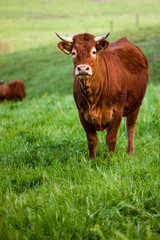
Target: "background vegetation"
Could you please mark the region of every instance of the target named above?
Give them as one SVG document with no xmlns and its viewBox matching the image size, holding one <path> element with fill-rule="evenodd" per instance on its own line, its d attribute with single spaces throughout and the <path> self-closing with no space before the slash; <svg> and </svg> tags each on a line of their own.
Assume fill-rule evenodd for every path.
<svg viewBox="0 0 160 240">
<path fill-rule="evenodd" d="M 22 102 L 1 104 L 0 111 L 0 239 L 25 239 L 48 239 L 103 239 L 115 240 L 150 239 L 160 239 L 160 138 L 160 27 L 160 0 L 107 1 L 61 0 L 31 0 L 1 0 L 0 17 L 0 78 L 7 82 L 11 80 L 21 78 L 25 83 L 27 91 L 27 98 Z M 88 162 L 88 152 L 85 134 L 80 123 L 72 95 L 73 75 L 72 59 L 60 52 L 56 46 L 58 42 L 55 32 L 65 35 L 73 35 L 80 32 L 88 32 L 98 35 L 104 34 L 112 30 L 108 40 L 112 42 L 123 36 L 127 36 L 130 40 L 141 48 L 149 59 L 150 77 L 147 92 L 138 118 L 135 142 L 135 154 L 131 157 L 126 154 L 127 142 L 126 143 L 124 121 L 121 125 L 118 135 L 117 149 L 115 154 L 109 154 L 105 142 L 105 132 L 98 132 L 99 142 L 97 153 L 97 157 L 93 162 Z M 136 24 L 136 13 L 139 13 L 139 25 Z"/>
</svg>

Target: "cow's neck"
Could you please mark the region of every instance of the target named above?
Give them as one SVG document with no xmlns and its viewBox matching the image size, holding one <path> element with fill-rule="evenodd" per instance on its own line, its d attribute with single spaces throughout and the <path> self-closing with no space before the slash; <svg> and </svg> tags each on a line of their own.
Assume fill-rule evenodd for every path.
<svg viewBox="0 0 160 240">
<path fill-rule="evenodd" d="M 93 104 L 97 98 L 98 94 L 99 91 L 101 87 L 100 85 L 96 83 L 95 78 L 94 79 L 92 75 L 92 78 L 88 79 L 82 83 L 82 81 L 80 84 L 81 90 L 84 97 L 90 104 Z"/>
<path fill-rule="evenodd" d="M 97 67 L 93 76 L 89 77 L 89 79 L 82 84 L 82 82 L 80 85 L 82 93 L 84 97 L 90 105 L 95 106 L 97 105 L 101 97 L 104 90 L 105 85 L 104 87 L 105 82 L 104 80 L 104 76 L 106 76 L 106 70 L 104 64 L 103 58 L 101 57 L 100 56 L 97 62 Z"/>
</svg>

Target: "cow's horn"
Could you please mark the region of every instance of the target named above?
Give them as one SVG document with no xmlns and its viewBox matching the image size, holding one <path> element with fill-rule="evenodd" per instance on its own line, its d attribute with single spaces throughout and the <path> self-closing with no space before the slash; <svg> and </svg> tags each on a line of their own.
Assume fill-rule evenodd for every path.
<svg viewBox="0 0 160 240">
<path fill-rule="evenodd" d="M 4 80 L 2 80 L 1 79 L 0 84 L 4 84 Z"/>
<path fill-rule="evenodd" d="M 71 37 L 65 37 L 61 35 L 60 35 L 57 33 L 55 34 L 62 40 L 69 43 L 73 43 L 73 38 Z"/>
<path fill-rule="evenodd" d="M 110 32 L 105 35 L 103 36 L 98 36 L 94 38 L 95 42 L 99 42 L 105 39 L 109 36 Z"/>
</svg>

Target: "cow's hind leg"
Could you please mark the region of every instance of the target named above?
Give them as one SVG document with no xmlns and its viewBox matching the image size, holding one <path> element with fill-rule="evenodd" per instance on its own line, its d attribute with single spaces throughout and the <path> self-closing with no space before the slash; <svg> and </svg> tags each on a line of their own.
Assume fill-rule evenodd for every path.
<svg viewBox="0 0 160 240">
<path fill-rule="evenodd" d="M 138 109 L 126 117 L 126 129 L 128 144 L 128 154 L 133 154 L 134 152 L 134 140 L 135 134 L 136 122 L 139 111 L 139 107 Z"/>
</svg>

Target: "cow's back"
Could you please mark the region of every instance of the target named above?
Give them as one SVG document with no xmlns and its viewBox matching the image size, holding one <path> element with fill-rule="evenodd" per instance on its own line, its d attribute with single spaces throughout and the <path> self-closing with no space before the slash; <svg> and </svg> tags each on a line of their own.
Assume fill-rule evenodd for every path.
<svg viewBox="0 0 160 240">
<path fill-rule="evenodd" d="M 19 80 L 15 80 L 8 83 L 8 86 L 10 90 L 10 93 L 8 97 L 8 100 L 21 100 L 26 97 L 25 85 L 24 84 L 22 80 L 18 79 Z"/>
<path fill-rule="evenodd" d="M 110 77 L 111 90 L 117 94 L 115 88 L 126 89 L 126 100 L 124 108 L 124 112 L 123 115 L 126 116 L 137 109 L 141 104 L 147 87 L 148 79 L 148 60 L 140 49 L 136 46 L 130 43 L 126 38 L 123 38 L 114 43 L 111 43 L 107 49 L 104 54 L 107 64 L 109 79 Z"/>
<path fill-rule="evenodd" d="M 122 64 L 127 71 L 134 74 L 140 72 L 144 69 L 144 70 L 148 70 L 148 60 L 140 49 L 140 48 L 131 43 L 126 39 L 128 38 L 121 38 L 121 39 L 114 43 L 111 43 L 108 48 L 107 50 L 115 52 L 118 56 L 119 57 Z"/>
</svg>

